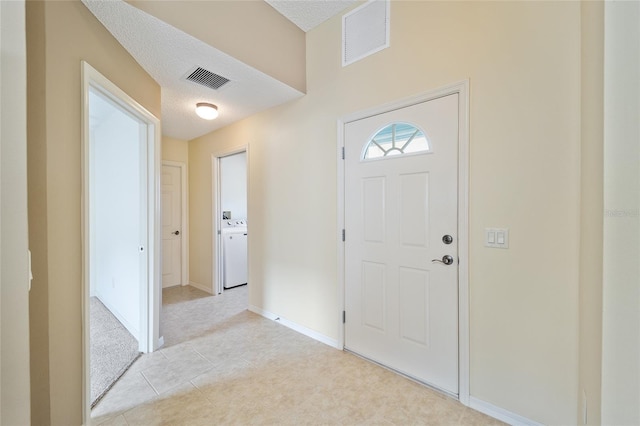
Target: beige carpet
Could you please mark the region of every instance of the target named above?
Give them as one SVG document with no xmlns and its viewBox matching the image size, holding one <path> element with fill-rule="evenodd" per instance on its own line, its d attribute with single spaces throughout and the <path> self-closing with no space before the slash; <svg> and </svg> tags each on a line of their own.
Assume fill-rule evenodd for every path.
<svg viewBox="0 0 640 426">
<path fill-rule="evenodd" d="M 113 385 L 127 370 L 140 355 L 138 348 L 138 342 L 107 308 L 95 297 L 90 297 L 90 364 L 91 386 L 91 407 L 95 406 L 98 402 Z"/>
</svg>

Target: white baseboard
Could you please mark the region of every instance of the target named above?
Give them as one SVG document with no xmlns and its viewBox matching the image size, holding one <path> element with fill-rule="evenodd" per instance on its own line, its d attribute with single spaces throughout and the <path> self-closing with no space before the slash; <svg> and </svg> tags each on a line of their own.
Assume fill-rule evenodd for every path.
<svg viewBox="0 0 640 426">
<path fill-rule="evenodd" d="M 194 281 L 189 281 L 189 285 L 206 292 L 210 294 L 214 294 L 211 289 L 199 283 L 193 282 Z"/>
<path fill-rule="evenodd" d="M 542 426 L 542 424 L 529 419 L 494 405 L 471 396 L 469 397 L 469 407 L 502 421 L 510 425 L 537 426 Z"/>
<path fill-rule="evenodd" d="M 262 309 L 251 304 L 248 309 L 251 311 L 268 319 L 276 321 L 289 328 L 320 342 L 328 345 L 340 350 L 343 350 L 342 345 L 339 344 L 338 341 L 320 333 L 291 321 L 287 319 Z"/>
<path fill-rule="evenodd" d="M 139 329 L 137 328 L 122 315 L 119 310 L 116 309 L 112 304 L 108 303 L 104 297 L 98 292 L 96 292 L 96 297 L 118 320 L 132 335 L 140 343 L 139 333 Z"/>
<path fill-rule="evenodd" d="M 511 425 L 526 426 L 543 426 L 542 424 L 481 400 L 470 396 L 468 406 L 474 409 Z M 342 345 L 336 340 L 282 317 L 253 305 L 249 305 L 249 310 L 268 319 L 276 321 L 293 330 L 337 349 L 342 350 Z"/>
</svg>

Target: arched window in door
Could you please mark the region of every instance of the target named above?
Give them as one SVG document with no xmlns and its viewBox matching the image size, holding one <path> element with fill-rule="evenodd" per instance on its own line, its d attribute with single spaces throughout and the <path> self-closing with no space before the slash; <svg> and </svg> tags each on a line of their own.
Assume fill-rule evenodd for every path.
<svg viewBox="0 0 640 426">
<path fill-rule="evenodd" d="M 417 127 L 409 123 L 399 122 L 395 122 L 387 125 L 380 130 L 376 132 L 374 136 L 370 138 L 364 150 L 363 159 L 366 160 L 407 154 L 426 153 L 430 152 L 430 145 L 425 133 Z"/>
</svg>

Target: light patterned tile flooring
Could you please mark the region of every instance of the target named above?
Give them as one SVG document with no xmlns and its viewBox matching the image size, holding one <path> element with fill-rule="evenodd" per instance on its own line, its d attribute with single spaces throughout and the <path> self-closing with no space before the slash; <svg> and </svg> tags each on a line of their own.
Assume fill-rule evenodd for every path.
<svg viewBox="0 0 640 426">
<path fill-rule="evenodd" d="M 162 350 L 142 356 L 116 384 L 92 411 L 92 423 L 103 425 L 187 425 L 251 424 L 262 425 L 364 424 L 496 425 L 500 422 L 464 406 L 458 402 L 367 361 L 325 345 L 274 322 L 247 311 L 247 286 L 228 290 L 223 295 L 215 297 L 189 286 L 164 289 L 162 323 L 165 345 Z"/>
</svg>

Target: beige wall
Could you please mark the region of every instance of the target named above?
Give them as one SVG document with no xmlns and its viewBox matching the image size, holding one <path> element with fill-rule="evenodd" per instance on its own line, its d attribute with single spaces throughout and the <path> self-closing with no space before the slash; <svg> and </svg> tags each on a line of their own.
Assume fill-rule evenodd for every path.
<svg viewBox="0 0 640 426">
<path fill-rule="evenodd" d="M 45 48 L 44 3 L 29 1 L 26 5 L 27 53 L 27 95 L 28 119 L 27 124 L 28 198 L 29 246 L 32 253 L 32 269 L 34 278 L 29 296 L 30 320 L 31 417 L 32 424 L 45 425 L 50 424 L 49 342 L 49 334 L 48 277 L 47 273 L 48 255 L 47 221 L 45 214 L 47 207 L 46 181 L 47 177 L 46 169 L 47 165 L 46 110 L 45 102 L 34 102 L 33 99 L 43 99 L 45 94 L 46 61 Z"/>
<path fill-rule="evenodd" d="M 187 164 L 189 155 L 188 150 L 188 141 L 166 137 L 164 135 L 162 138 L 162 159 L 165 160 L 181 162 Z"/>
<path fill-rule="evenodd" d="M 189 141 L 189 222 L 190 226 L 189 243 L 189 280 L 191 284 L 214 293 L 214 287 L 212 277 L 212 221 L 212 154 L 220 154 L 247 144 L 236 132 L 237 126 L 233 125 L 222 129 L 215 133 L 217 138 L 214 146 L 201 141 L 206 137 Z M 194 220 L 197 225 L 195 229 L 191 225 Z M 192 189 L 195 184 L 196 190 L 195 194 Z M 253 233 L 253 223 L 251 229 Z"/>
<path fill-rule="evenodd" d="M 337 281 L 336 176 L 336 120 L 342 115 L 375 106 L 464 79 L 470 78 L 470 206 L 471 396 L 536 421 L 549 424 L 576 424 L 578 408 L 578 300 L 580 188 L 581 12 L 579 3 L 555 2 L 391 2 L 391 48 L 343 69 L 340 65 L 341 21 L 338 16 L 307 33 L 307 96 L 189 142 L 191 205 L 191 280 L 211 286 L 211 152 L 249 143 L 250 303 L 334 339 L 339 339 L 339 313 Z M 483 227 L 509 227 L 510 250 L 483 248 Z"/>
<path fill-rule="evenodd" d="M 604 266 L 603 276 L 602 425 L 640 425 L 640 192 L 640 125 L 638 120 L 640 110 L 640 2 L 606 2 L 605 7 L 605 23 L 604 104 L 606 113 L 604 121 Z"/>
<path fill-rule="evenodd" d="M 29 345 L 29 300 L 28 289 L 29 283 L 27 218 L 26 105 L 27 95 L 26 86 L 25 1 L 0 2 L 0 44 L 1 48 L 0 65 L 0 169 L 1 173 L 0 204 L 0 425 L 30 425 L 30 396 Z"/>
<path fill-rule="evenodd" d="M 85 60 L 156 116 L 160 117 L 160 87 L 139 66 L 79 1 L 48 2 L 27 2 L 27 33 L 36 35 L 28 40 L 29 99 L 39 101 L 29 103 L 29 165 L 30 244 L 38 249 L 34 254 L 34 292 L 38 293 L 38 303 L 45 305 L 44 311 L 31 309 L 31 333 L 48 337 L 49 344 L 45 351 L 32 351 L 32 368 L 48 372 L 49 387 L 39 384 L 48 377 L 32 376 L 32 384 L 41 391 L 32 395 L 32 420 L 34 424 L 74 425 L 82 423 L 82 296 L 81 197 L 81 61 Z"/>
<path fill-rule="evenodd" d="M 201 40 L 256 69 L 300 91 L 305 93 L 305 33 L 265 2 L 261 1 L 191 1 L 187 0 L 175 1 L 146 1 L 126 0 L 131 4 L 140 9 Z"/>
<path fill-rule="evenodd" d="M 579 322 L 580 326 L 579 391 L 579 402 L 578 423 L 583 424 L 586 408 L 586 420 L 588 424 L 595 425 L 600 424 L 601 414 L 602 306 L 603 190 L 603 116 L 604 6 L 603 2 L 581 2 L 582 33 L 581 124 L 581 202 L 580 255 L 580 309 Z"/>
</svg>

